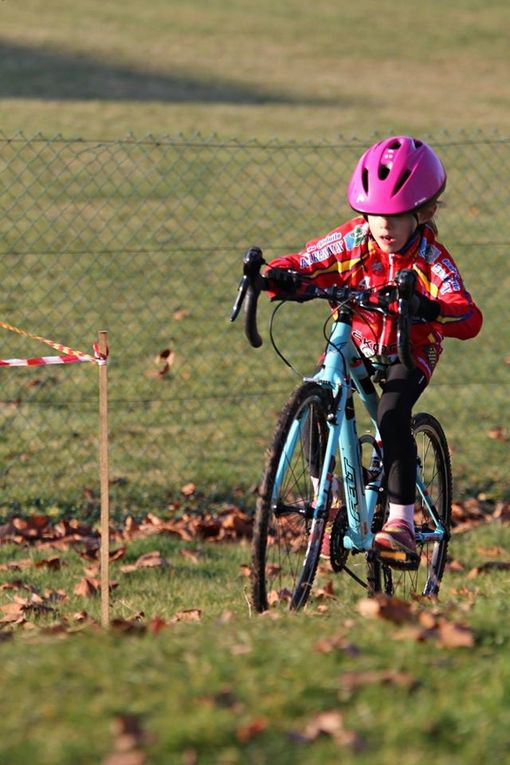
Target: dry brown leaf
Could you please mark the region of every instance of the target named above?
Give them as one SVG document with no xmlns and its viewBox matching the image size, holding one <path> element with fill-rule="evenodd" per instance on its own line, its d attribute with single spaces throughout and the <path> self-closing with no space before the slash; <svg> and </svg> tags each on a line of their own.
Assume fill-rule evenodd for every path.
<svg viewBox="0 0 510 765">
<path fill-rule="evenodd" d="M 268 722 L 266 718 L 262 716 L 259 716 L 239 726 L 236 730 L 236 738 L 241 743 L 247 743 L 264 731 L 268 727 Z"/>
<path fill-rule="evenodd" d="M 491 557 L 504 557 L 508 555 L 508 551 L 501 547 L 498 546 L 488 547 L 489 548 L 479 547 L 477 552 L 481 555 Z"/>
<path fill-rule="evenodd" d="M 41 568 L 46 567 L 51 570 L 60 570 L 62 564 L 61 560 L 59 556 L 52 556 L 52 557 L 45 559 L 40 560 L 34 564 L 36 568 Z"/>
<path fill-rule="evenodd" d="M 408 622 L 415 621 L 416 617 L 416 608 L 410 603 L 406 601 L 380 594 L 372 598 L 366 598 L 359 601 L 357 606 L 359 613 L 363 616 L 373 618 L 381 618 L 397 624 Z"/>
<path fill-rule="evenodd" d="M 158 634 L 165 629 L 168 628 L 168 624 L 165 620 L 160 617 L 153 617 L 148 624 L 148 631 L 152 634 Z"/>
<path fill-rule="evenodd" d="M 494 440 L 506 442 L 508 439 L 508 433 L 505 427 L 501 426 L 496 426 L 489 429 L 487 433 L 488 437 Z"/>
<path fill-rule="evenodd" d="M 399 672 L 391 669 L 387 670 L 349 671 L 342 673 L 339 679 L 340 685 L 347 690 L 351 692 L 367 685 L 395 685 L 410 688 L 416 686 L 417 681 L 409 672 Z"/>
<path fill-rule="evenodd" d="M 180 308 L 175 311 L 173 315 L 174 320 L 179 321 L 183 319 L 188 317 L 190 315 L 188 310 L 183 308 Z"/>
<path fill-rule="evenodd" d="M 492 517 L 501 521 L 506 522 L 510 521 L 510 502 L 498 501 L 496 504 L 494 512 Z"/>
<path fill-rule="evenodd" d="M 194 563 L 198 564 L 203 556 L 203 552 L 200 550 L 196 550 L 182 549 L 178 552 L 181 556 Z"/>
<path fill-rule="evenodd" d="M 181 494 L 188 497 L 194 495 L 196 491 L 196 485 L 192 482 L 190 482 L 181 487 Z"/>
<path fill-rule="evenodd" d="M 29 568 L 33 566 L 33 561 L 30 559 L 17 559 L 0 565 L 0 570 L 12 570 L 14 571 L 19 570 L 23 570 Z"/>
<path fill-rule="evenodd" d="M 22 624 L 25 620 L 25 605 L 22 603 L 8 603 L 0 606 L 0 610 L 3 614 L 0 619 L 0 623 L 6 624 L 7 623 Z"/>
<path fill-rule="evenodd" d="M 128 573 L 143 568 L 153 568 L 157 567 L 164 568 L 170 566 L 167 560 L 161 557 L 160 551 L 156 550 L 143 554 L 132 564 L 125 564 L 120 567 L 121 572 Z"/>
<path fill-rule="evenodd" d="M 450 572 L 460 572 L 464 571 L 465 567 L 464 566 L 460 561 L 456 560 L 451 560 L 447 562 L 446 566 L 446 570 Z"/>
<path fill-rule="evenodd" d="M 467 575 L 467 579 L 471 579 L 475 578 L 482 573 L 485 573 L 489 571 L 500 570 L 510 570 L 510 562 L 498 561 L 487 561 L 480 565 L 471 569 Z"/>
<path fill-rule="evenodd" d="M 115 718 L 112 724 L 112 731 L 114 738 L 113 745 L 114 751 L 103 760 L 103 765 L 143 765 L 147 762 L 146 755 L 139 747 L 145 744 L 148 739 L 146 734 L 141 725 L 141 719 L 138 715 L 124 714 Z"/>
<path fill-rule="evenodd" d="M 361 649 L 354 644 L 348 641 L 345 635 L 341 634 L 336 636 L 321 638 L 314 644 L 313 649 L 320 653 L 329 653 L 335 651 L 340 651 L 351 656 L 356 656 L 361 653 Z"/>
<path fill-rule="evenodd" d="M 298 734 L 298 738 L 308 743 L 315 741 L 321 735 L 330 736 L 339 746 L 347 746 L 357 750 L 362 749 L 362 742 L 358 734 L 345 728 L 342 713 L 337 710 L 326 710 L 315 715 L 306 725 L 302 734 Z"/>
<path fill-rule="evenodd" d="M 74 587 L 74 593 L 79 596 L 84 597 L 92 597 L 98 594 L 100 586 L 99 580 L 87 577 L 83 577 Z"/>
<path fill-rule="evenodd" d="M 116 618 L 111 621 L 110 625 L 113 630 L 125 634 L 142 634 L 146 632 L 147 628 L 145 624 L 136 616 L 131 619 Z"/>
<path fill-rule="evenodd" d="M 322 588 L 317 588 L 315 591 L 315 599 L 335 598 L 336 597 L 334 592 L 333 581 L 329 580 Z"/>
<path fill-rule="evenodd" d="M 437 639 L 440 646 L 449 648 L 462 647 L 472 648 L 475 644 L 475 640 L 473 632 L 467 625 L 457 622 L 450 622 L 446 620 L 442 620 L 438 626 L 437 635 Z"/>
<path fill-rule="evenodd" d="M 172 623 L 183 622 L 196 622 L 201 620 L 202 615 L 202 611 L 199 609 L 185 609 L 175 614 L 171 621 Z"/>
<path fill-rule="evenodd" d="M 284 588 L 278 591 L 274 590 L 268 593 L 267 598 L 269 606 L 274 606 L 281 602 L 285 603 L 289 603 L 292 597 L 292 592 L 286 588 Z"/>
</svg>

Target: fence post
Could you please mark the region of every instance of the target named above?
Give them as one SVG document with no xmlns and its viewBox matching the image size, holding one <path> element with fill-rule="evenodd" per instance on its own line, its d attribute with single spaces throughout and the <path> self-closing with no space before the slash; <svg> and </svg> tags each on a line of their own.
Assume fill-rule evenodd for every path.
<svg viewBox="0 0 510 765">
<path fill-rule="evenodd" d="M 105 363 L 99 364 L 99 460 L 101 505 L 100 526 L 101 541 L 100 552 L 101 607 L 101 625 L 105 628 L 109 627 L 110 618 L 109 611 L 109 529 L 110 525 L 109 510 L 109 475 L 108 452 L 108 372 L 106 360 L 108 355 L 107 331 L 99 331 L 99 349 L 101 356 L 105 359 Z"/>
</svg>

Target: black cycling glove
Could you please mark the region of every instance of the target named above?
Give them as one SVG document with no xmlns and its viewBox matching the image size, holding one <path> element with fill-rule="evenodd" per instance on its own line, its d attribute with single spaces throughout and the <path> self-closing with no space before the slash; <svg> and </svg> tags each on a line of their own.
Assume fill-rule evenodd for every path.
<svg viewBox="0 0 510 765">
<path fill-rule="evenodd" d="M 301 283 L 301 277 L 299 273 L 284 268 L 274 267 L 267 270 L 264 275 L 269 281 L 270 286 L 279 291 L 290 293 L 294 293 Z"/>
<path fill-rule="evenodd" d="M 410 309 L 411 315 L 425 320 L 429 322 L 436 320 L 440 312 L 440 304 L 436 301 L 430 299 L 419 293 L 415 293 L 410 301 Z"/>
</svg>

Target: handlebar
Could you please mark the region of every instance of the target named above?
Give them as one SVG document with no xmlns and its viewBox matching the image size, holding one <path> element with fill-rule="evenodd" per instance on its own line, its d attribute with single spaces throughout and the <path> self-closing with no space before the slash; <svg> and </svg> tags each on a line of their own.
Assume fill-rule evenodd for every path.
<svg viewBox="0 0 510 765">
<path fill-rule="evenodd" d="M 252 347 L 257 348 L 263 344 L 262 338 L 258 332 L 257 323 L 257 310 L 258 298 L 261 290 L 265 285 L 266 280 L 260 275 L 260 269 L 265 263 L 262 251 L 259 247 L 251 247 L 246 251 L 243 261 L 243 275 L 240 282 L 236 299 L 231 314 L 230 321 L 233 322 L 237 317 L 242 305 L 246 297 L 245 308 L 245 319 L 244 323 L 245 333 Z"/>
<path fill-rule="evenodd" d="M 259 247 L 250 247 L 243 258 L 243 275 L 240 282 L 236 299 L 231 314 L 230 321 L 232 322 L 237 318 L 244 301 L 244 327 L 246 336 L 253 348 L 262 347 L 263 341 L 257 329 L 257 308 L 260 291 L 268 289 L 268 280 L 259 273 L 265 262 L 262 251 Z M 399 359 L 408 369 L 413 369 L 415 365 L 410 348 L 410 302 L 415 292 L 416 282 L 416 273 L 410 269 L 400 271 L 396 278 L 397 316 L 397 348 Z M 357 305 L 367 310 L 383 311 L 382 307 L 368 301 L 373 294 L 373 290 L 360 290 L 347 286 L 339 287 L 319 288 L 312 285 L 308 288 L 306 296 L 293 297 L 287 295 L 286 300 L 298 300 L 325 299 L 334 304 L 340 305 L 348 303 Z"/>
</svg>

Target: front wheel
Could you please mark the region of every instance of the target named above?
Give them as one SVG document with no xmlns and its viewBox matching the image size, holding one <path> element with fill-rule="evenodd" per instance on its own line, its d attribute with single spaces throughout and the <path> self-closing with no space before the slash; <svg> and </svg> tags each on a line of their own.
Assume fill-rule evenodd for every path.
<svg viewBox="0 0 510 765">
<path fill-rule="evenodd" d="M 325 527 L 325 518 L 314 519 L 314 500 L 324 462 L 328 435 L 328 394 L 320 385 L 310 382 L 302 385 L 294 392 L 282 412 L 268 457 L 256 507 L 252 552 L 252 599 L 255 610 L 262 612 L 272 604 L 283 602 L 292 609 L 302 608 L 308 599 L 317 570 Z"/>
<path fill-rule="evenodd" d="M 414 570 L 398 569 L 384 567 L 385 579 L 385 589 L 388 594 L 408 598 L 413 595 L 434 596 L 438 594 L 446 562 L 451 522 L 452 483 L 451 462 L 446 437 L 438 420 L 428 413 L 419 413 L 412 418 L 412 429 L 417 449 L 417 477 L 414 521 L 417 544 L 418 567 Z"/>
</svg>

